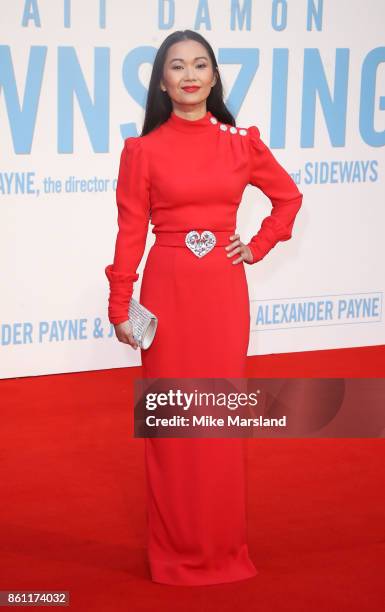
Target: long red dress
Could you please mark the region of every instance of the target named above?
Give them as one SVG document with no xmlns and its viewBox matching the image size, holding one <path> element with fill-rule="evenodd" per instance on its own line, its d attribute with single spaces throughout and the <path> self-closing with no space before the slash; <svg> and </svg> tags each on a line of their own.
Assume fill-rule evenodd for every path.
<svg viewBox="0 0 385 612">
<path fill-rule="evenodd" d="M 119 229 L 116 241 L 114 261 L 105 270 L 110 283 L 108 315 L 111 322 L 117 324 L 128 319 L 128 304 L 138 275 L 136 271 L 144 252 L 149 221 L 153 222 L 156 241 L 149 251 L 144 270 L 139 301 L 158 316 L 158 327 L 152 345 L 141 352 L 143 376 L 151 378 L 245 377 L 250 325 L 249 297 L 244 265 L 231 263 L 238 255 L 228 258 L 225 247 L 236 230 L 236 215 L 245 187 L 249 184 L 257 186 L 270 198 L 273 208 L 271 214 L 263 220 L 260 230 L 249 242 L 254 263 L 262 259 L 278 241 L 290 239 L 295 218 L 302 202 L 302 195 L 294 182 L 263 142 L 256 126 L 243 129 L 220 123 L 208 110 L 203 118 L 191 121 L 180 117 L 173 112 L 165 123 L 145 136 L 127 138 L 122 152 L 117 190 L 118 220 Z M 254 576 L 258 573 L 249 555 L 247 540 L 244 438 L 145 438 L 145 455 L 147 482 L 148 557 L 152 581 L 177 585 L 202 585 L 236 581 Z M 211 230 L 219 240 L 212 250 L 199 259 L 181 240 L 190 230 Z"/>
</svg>

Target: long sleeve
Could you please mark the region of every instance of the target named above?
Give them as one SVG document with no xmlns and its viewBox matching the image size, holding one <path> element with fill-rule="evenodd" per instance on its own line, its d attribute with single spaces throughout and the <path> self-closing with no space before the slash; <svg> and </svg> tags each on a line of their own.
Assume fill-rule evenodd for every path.
<svg viewBox="0 0 385 612">
<path fill-rule="evenodd" d="M 129 319 L 128 312 L 129 304 L 133 291 L 133 284 L 139 277 L 136 271 L 143 256 L 150 218 L 150 186 L 148 165 L 140 137 L 130 137 L 125 140 L 124 147 L 121 154 L 116 193 L 116 201 L 118 209 L 118 227 L 113 264 L 109 264 L 105 269 L 105 273 L 109 281 L 110 289 L 108 308 L 108 318 L 111 323 L 116 324 Z"/>
<path fill-rule="evenodd" d="M 253 236 L 248 244 L 253 254 L 252 264 L 264 258 L 269 251 L 280 241 L 289 240 L 292 236 L 293 227 L 296 216 L 301 206 L 303 195 L 300 191 L 291 177 L 275 158 L 270 150 L 263 142 L 260 137 L 260 131 L 256 126 L 252 126 L 248 128 L 250 165 L 250 176 L 249 183 L 261 189 L 270 200 L 273 208 L 270 215 L 264 218 L 257 234 Z"/>
</svg>

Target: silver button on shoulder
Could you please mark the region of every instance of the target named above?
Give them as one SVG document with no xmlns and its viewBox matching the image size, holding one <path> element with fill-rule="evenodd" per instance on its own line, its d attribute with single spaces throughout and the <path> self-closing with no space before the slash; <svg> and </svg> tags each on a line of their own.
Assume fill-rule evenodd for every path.
<svg viewBox="0 0 385 612">
<path fill-rule="evenodd" d="M 232 126 L 230 129 L 230 131 L 232 134 L 236 134 L 237 132 L 237 131 L 236 127 Z"/>
<path fill-rule="evenodd" d="M 227 129 L 227 125 L 223 124 L 221 124 L 220 127 L 221 130 L 226 131 L 227 131 L 228 127 Z"/>
<path fill-rule="evenodd" d="M 245 129 L 240 129 L 239 132 L 239 134 L 243 136 L 247 134 L 247 130 Z"/>
<path fill-rule="evenodd" d="M 211 123 L 213 124 L 217 124 L 218 122 L 218 121 L 215 117 L 211 117 L 210 120 Z"/>
</svg>

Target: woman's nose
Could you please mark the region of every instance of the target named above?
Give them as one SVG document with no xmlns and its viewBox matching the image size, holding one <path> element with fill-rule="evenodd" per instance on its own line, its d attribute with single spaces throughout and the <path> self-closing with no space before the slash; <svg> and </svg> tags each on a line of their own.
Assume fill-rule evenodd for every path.
<svg viewBox="0 0 385 612">
<path fill-rule="evenodd" d="M 186 80 L 190 81 L 195 81 L 195 73 L 194 68 L 188 68 L 187 66 L 185 76 Z"/>
</svg>

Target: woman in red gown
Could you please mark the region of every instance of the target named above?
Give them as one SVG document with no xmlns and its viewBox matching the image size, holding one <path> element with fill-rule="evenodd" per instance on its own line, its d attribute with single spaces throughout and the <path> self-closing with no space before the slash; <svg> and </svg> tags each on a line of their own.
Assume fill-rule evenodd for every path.
<svg viewBox="0 0 385 612">
<path fill-rule="evenodd" d="M 289 240 L 302 197 L 295 183 L 262 141 L 258 127 L 239 128 L 223 102 L 223 90 L 217 63 L 210 44 L 196 32 L 188 30 L 169 35 L 159 49 L 154 64 L 149 88 L 144 126 L 141 136 L 126 138 L 121 157 L 117 190 L 118 230 L 113 263 L 105 268 L 110 286 L 108 314 L 119 340 L 137 348 L 128 314 L 128 306 L 138 275 L 136 271 L 144 253 L 149 221 L 154 225 L 155 242 L 149 251 L 143 275 L 139 301 L 158 316 L 158 327 L 152 345 L 141 352 L 143 376 L 148 378 L 245 377 L 250 325 L 249 297 L 244 265 L 259 262 L 279 240 Z M 144 438 L 147 481 L 148 560 L 153 581 L 172 585 L 203 585 L 229 582 L 252 577 L 258 573 L 249 555 L 247 541 L 244 438 Z M 257 186 L 270 198 L 273 210 L 247 245 L 235 234 L 237 210 L 247 184 Z M 186 233 L 211 231 L 216 237 L 216 246 L 198 258 L 185 244 Z"/>
</svg>

